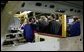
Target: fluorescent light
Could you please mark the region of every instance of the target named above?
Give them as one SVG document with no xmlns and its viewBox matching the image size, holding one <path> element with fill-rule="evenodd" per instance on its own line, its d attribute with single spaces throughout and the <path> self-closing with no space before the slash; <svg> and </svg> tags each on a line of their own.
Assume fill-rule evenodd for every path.
<svg viewBox="0 0 84 52">
<path fill-rule="evenodd" d="M 29 13 L 33 11 L 31 11 L 25 11 L 22 13 Z"/>
</svg>

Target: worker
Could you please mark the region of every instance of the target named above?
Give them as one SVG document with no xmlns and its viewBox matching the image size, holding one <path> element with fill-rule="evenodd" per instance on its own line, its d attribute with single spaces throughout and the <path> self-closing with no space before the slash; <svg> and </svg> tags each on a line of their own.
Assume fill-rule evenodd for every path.
<svg viewBox="0 0 84 52">
<path fill-rule="evenodd" d="M 28 20 L 32 23 L 30 24 L 34 31 L 35 33 L 37 30 L 37 23 L 35 18 L 31 18 Z"/>
<path fill-rule="evenodd" d="M 29 19 L 27 19 L 27 23 L 22 27 L 20 28 L 24 30 L 23 34 L 25 39 L 26 39 L 27 42 L 33 42 L 34 40 L 34 32 L 32 27 L 31 24 L 30 26 L 31 22 L 29 22 Z"/>
<path fill-rule="evenodd" d="M 68 32 L 69 32 L 70 35 L 68 36 L 76 36 L 80 35 L 80 21 L 78 17 L 76 16 L 72 19 L 74 19 L 73 23 L 70 27 Z"/>
<path fill-rule="evenodd" d="M 39 28 L 41 32 L 45 33 L 47 30 L 46 28 L 48 24 L 47 19 L 45 16 L 41 16 L 41 20 L 39 20 Z"/>
<path fill-rule="evenodd" d="M 60 28 L 61 24 L 56 21 L 56 17 L 53 15 L 51 15 L 51 21 L 49 23 L 49 33 L 54 34 L 58 34 L 58 32 Z"/>
</svg>

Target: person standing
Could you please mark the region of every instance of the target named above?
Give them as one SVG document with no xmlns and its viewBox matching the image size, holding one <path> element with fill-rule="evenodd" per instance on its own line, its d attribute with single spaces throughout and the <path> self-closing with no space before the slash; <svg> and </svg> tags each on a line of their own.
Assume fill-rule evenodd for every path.
<svg viewBox="0 0 84 52">
<path fill-rule="evenodd" d="M 68 36 L 76 36 L 80 35 L 80 21 L 78 17 L 77 16 L 72 19 L 74 19 L 73 24 L 69 27 L 69 31 L 68 29 L 70 35 Z M 74 29 L 74 30 L 73 31 L 73 29 Z"/>
<path fill-rule="evenodd" d="M 49 33 L 52 34 L 56 34 L 57 35 L 61 25 L 60 23 L 56 21 L 56 17 L 53 15 L 51 15 L 51 22 L 50 20 L 48 27 L 49 25 Z"/>
<path fill-rule="evenodd" d="M 31 25 L 31 21 L 30 23 L 28 18 L 26 22 L 26 24 L 22 27 L 20 28 L 23 29 L 23 33 L 24 37 L 25 38 L 27 42 L 33 42 L 34 40 L 34 31 Z"/>
</svg>

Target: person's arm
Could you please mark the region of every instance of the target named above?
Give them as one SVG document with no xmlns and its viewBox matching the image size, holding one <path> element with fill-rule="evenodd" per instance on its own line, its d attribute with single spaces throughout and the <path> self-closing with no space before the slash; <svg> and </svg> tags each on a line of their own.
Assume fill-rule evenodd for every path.
<svg viewBox="0 0 84 52">
<path fill-rule="evenodd" d="M 23 26 L 22 24 L 21 29 L 24 29 L 24 25 Z"/>
</svg>

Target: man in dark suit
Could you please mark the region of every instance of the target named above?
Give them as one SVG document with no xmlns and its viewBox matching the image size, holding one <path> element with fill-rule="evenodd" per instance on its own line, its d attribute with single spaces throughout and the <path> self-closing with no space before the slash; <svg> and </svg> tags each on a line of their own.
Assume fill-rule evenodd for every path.
<svg viewBox="0 0 84 52">
<path fill-rule="evenodd" d="M 41 20 L 39 22 L 39 26 L 40 32 L 46 33 L 47 29 L 46 28 L 48 24 L 47 19 L 45 16 L 41 16 Z"/>
<path fill-rule="evenodd" d="M 56 21 L 56 17 L 53 15 L 51 15 L 51 21 L 49 23 L 49 33 L 54 34 L 56 34 L 57 35 L 61 25 L 60 23 Z"/>
</svg>

